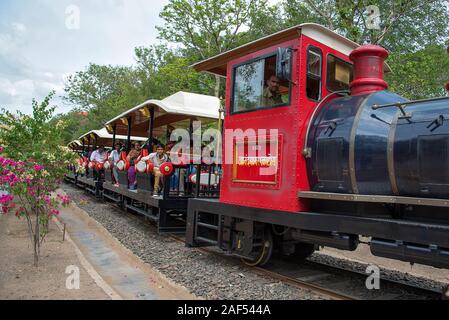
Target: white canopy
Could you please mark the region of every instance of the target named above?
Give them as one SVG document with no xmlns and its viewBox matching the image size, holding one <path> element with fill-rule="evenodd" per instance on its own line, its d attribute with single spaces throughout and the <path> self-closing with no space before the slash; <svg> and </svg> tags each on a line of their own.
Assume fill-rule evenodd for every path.
<svg viewBox="0 0 449 320">
<path fill-rule="evenodd" d="M 152 106 L 157 107 L 156 113 L 162 113 L 183 115 L 206 118 L 213 119 L 218 119 L 219 115 L 220 101 L 218 98 L 211 96 L 180 91 L 162 100 L 148 100 L 141 104 L 133 108 L 128 110 L 106 123 L 108 125 L 128 115 L 145 107 Z"/>
<path fill-rule="evenodd" d="M 74 140 L 72 141 L 66 145 L 69 146 L 70 146 L 74 144 L 78 146 L 81 146 L 82 145 L 80 141 L 78 140 Z"/>
<path fill-rule="evenodd" d="M 106 128 L 103 128 L 99 130 L 93 130 L 83 135 L 78 139 L 81 140 L 86 137 L 87 137 L 91 134 L 93 134 L 102 139 L 113 139 L 113 135 L 109 133 L 108 132 Z M 141 137 L 131 136 L 131 140 L 136 141 L 145 141 L 149 138 L 145 137 Z M 127 140 L 127 136 L 120 135 L 116 135 L 116 139 L 119 140 Z"/>
</svg>

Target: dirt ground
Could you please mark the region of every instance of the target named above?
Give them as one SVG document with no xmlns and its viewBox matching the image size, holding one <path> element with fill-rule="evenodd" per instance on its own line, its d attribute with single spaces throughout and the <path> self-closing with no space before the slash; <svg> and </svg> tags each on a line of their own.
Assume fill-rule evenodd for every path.
<svg viewBox="0 0 449 320">
<path fill-rule="evenodd" d="M 108 295 L 97 285 L 81 265 L 74 248 L 68 241 L 62 242 L 62 234 L 53 221 L 50 225 L 50 231 L 41 249 L 40 266 L 36 269 L 33 265 L 33 257 L 31 243 L 29 239 L 26 221 L 17 219 L 14 215 L 0 215 L 0 300 L 11 300 L 15 299 L 26 300 L 32 299 L 69 300 L 83 300 L 88 299 L 97 300 L 110 299 Z M 65 273 L 68 266 L 78 266 L 80 273 L 80 290 L 70 290 L 66 288 L 66 280 L 69 275 Z"/>
<path fill-rule="evenodd" d="M 62 208 L 58 220 L 67 224 L 68 231 L 72 240 L 76 245 L 92 266 L 109 286 L 123 299 L 140 300 L 151 300 L 155 299 L 170 300 L 192 300 L 198 298 L 193 295 L 185 288 L 176 284 L 172 281 L 168 279 L 149 265 L 145 263 L 117 240 L 99 223 L 91 217 L 74 203 L 66 208 Z M 59 193 L 63 193 L 61 189 Z"/>
</svg>

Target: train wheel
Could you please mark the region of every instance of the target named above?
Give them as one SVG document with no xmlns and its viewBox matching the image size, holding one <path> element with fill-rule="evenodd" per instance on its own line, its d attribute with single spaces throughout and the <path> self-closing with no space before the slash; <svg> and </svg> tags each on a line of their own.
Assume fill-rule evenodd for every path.
<svg viewBox="0 0 449 320">
<path fill-rule="evenodd" d="M 273 237 L 271 231 L 267 230 L 264 234 L 263 245 L 259 249 L 254 259 L 242 259 L 243 263 L 249 266 L 262 266 L 266 264 L 270 259 L 272 255 L 273 251 L 274 242 L 273 241 Z"/>
<path fill-rule="evenodd" d="M 313 254 L 317 247 L 313 244 L 305 243 L 297 243 L 295 247 L 295 252 L 289 256 L 293 261 L 298 262 L 302 262 L 312 254 Z"/>
</svg>

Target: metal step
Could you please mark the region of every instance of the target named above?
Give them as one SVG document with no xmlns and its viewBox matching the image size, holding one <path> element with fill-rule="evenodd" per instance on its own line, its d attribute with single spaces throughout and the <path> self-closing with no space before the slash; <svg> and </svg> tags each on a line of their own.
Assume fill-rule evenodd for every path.
<svg viewBox="0 0 449 320">
<path fill-rule="evenodd" d="M 105 193 L 103 193 L 103 197 L 104 197 L 116 203 L 118 203 L 122 200 L 119 198 L 117 198 L 113 196 L 109 195 Z"/>
<path fill-rule="evenodd" d="M 196 238 L 195 236 L 195 240 L 198 241 L 204 242 L 209 244 L 213 246 L 215 246 L 219 243 L 218 242 L 213 240 L 202 237 L 197 236 Z"/>
<path fill-rule="evenodd" d="M 125 207 L 129 209 L 145 216 L 149 218 L 154 221 L 158 221 L 159 219 L 159 217 L 155 215 L 151 214 L 144 210 L 140 208 L 138 208 L 130 204 L 126 204 Z"/>
<path fill-rule="evenodd" d="M 204 223 L 202 222 L 197 222 L 197 226 L 200 227 L 202 227 L 218 231 L 219 230 L 218 226 Z"/>
<path fill-rule="evenodd" d="M 89 188 L 90 187 L 86 187 L 86 190 L 91 193 L 95 195 L 96 193 L 95 189 Z"/>
</svg>

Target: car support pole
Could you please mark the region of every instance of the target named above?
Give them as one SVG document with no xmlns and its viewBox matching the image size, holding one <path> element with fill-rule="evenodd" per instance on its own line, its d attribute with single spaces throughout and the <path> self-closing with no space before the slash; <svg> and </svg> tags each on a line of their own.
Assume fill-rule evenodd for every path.
<svg viewBox="0 0 449 320">
<path fill-rule="evenodd" d="M 151 153 L 153 152 L 153 138 L 154 122 L 155 110 L 154 106 L 152 106 L 150 112 L 150 116 L 149 133 L 149 139 L 148 152 Z"/>
</svg>

